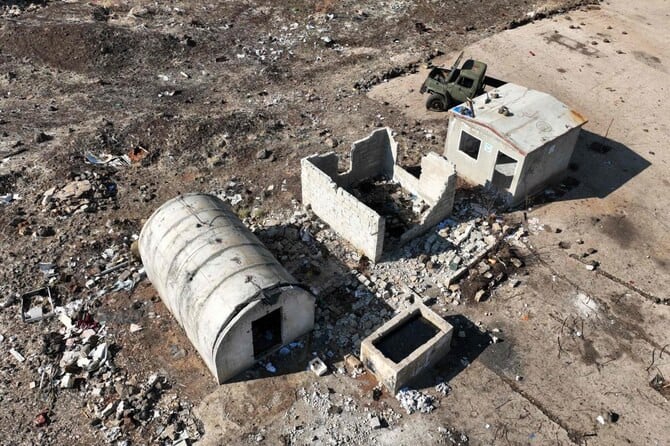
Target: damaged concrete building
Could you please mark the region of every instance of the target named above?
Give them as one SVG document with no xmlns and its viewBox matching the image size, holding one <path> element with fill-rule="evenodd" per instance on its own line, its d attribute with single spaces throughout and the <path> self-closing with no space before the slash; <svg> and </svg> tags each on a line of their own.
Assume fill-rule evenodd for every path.
<svg viewBox="0 0 670 446">
<path fill-rule="evenodd" d="M 215 196 L 203 194 L 186 194 L 168 201 L 153 213 L 142 229 L 139 240 L 139 249 L 147 275 L 166 306 L 181 326 L 218 382 L 222 383 L 251 366 L 259 359 L 311 330 L 314 324 L 315 297 L 296 281 L 238 218 L 226 204 Z"/>
<path fill-rule="evenodd" d="M 583 116 L 549 94 L 509 83 L 472 100 L 472 107 L 465 104 L 450 109 L 444 156 L 455 165 L 459 176 L 476 184 L 493 186 L 500 195 L 510 204 L 515 204 L 538 192 L 546 185 L 561 175 L 568 167 L 581 128 L 587 121 Z"/>
<path fill-rule="evenodd" d="M 305 206 L 310 206 L 317 215 L 357 249 L 375 262 L 380 260 L 385 246 L 392 243 L 402 244 L 423 233 L 450 215 L 453 205 L 456 183 L 455 167 L 443 157 L 433 152 L 429 153 L 422 159 L 418 178 L 398 164 L 397 144 L 388 128 L 382 128 L 375 131 L 367 138 L 354 142 L 351 149 L 350 168 L 341 174 L 338 170 L 339 157 L 333 152 L 312 155 L 301 160 L 302 199 Z M 383 211 L 378 207 L 374 209 L 370 203 L 365 201 L 366 192 L 361 186 L 379 179 L 399 188 L 408 196 L 407 201 L 411 209 L 408 221 L 404 221 L 391 230 L 388 218 L 397 209 L 391 209 L 390 214 L 380 215 Z M 381 200 L 381 207 L 387 207 L 391 200 L 386 197 Z"/>
</svg>

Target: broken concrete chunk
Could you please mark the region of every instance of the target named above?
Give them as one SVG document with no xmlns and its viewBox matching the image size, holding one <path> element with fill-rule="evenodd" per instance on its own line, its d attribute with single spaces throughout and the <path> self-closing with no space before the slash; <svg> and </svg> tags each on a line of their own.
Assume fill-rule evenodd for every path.
<svg viewBox="0 0 670 446">
<path fill-rule="evenodd" d="M 51 289 L 46 287 L 25 293 L 21 297 L 21 314 L 23 322 L 36 322 L 54 315 L 54 307 L 51 295 Z"/>
<path fill-rule="evenodd" d="M 72 319 L 64 313 L 59 313 L 58 316 L 59 321 L 64 325 L 67 330 L 71 330 L 74 326 L 72 322 Z M 61 308 L 62 310 L 62 307 L 58 307 Z"/>
<path fill-rule="evenodd" d="M 9 352 L 19 363 L 23 363 L 25 361 L 25 357 L 23 355 L 13 348 L 12 347 L 9 351 Z"/>
<path fill-rule="evenodd" d="M 100 344 L 92 351 L 90 355 L 93 360 L 103 361 L 106 360 L 107 356 L 108 348 L 108 344 L 105 342 Z"/>
<path fill-rule="evenodd" d="M 310 370 L 316 374 L 318 376 L 322 376 L 326 374 L 328 370 L 328 367 L 320 358 L 316 357 L 309 361 L 309 366 Z"/>
<path fill-rule="evenodd" d="M 79 198 L 88 193 L 92 191 L 92 183 L 88 180 L 82 180 L 78 181 L 73 181 L 69 183 L 64 187 L 55 193 L 54 197 L 59 200 L 64 200 L 72 198 Z"/>
<path fill-rule="evenodd" d="M 60 386 L 60 388 L 67 389 L 74 387 L 75 379 L 74 375 L 70 373 L 66 373 L 61 379 Z"/>
<path fill-rule="evenodd" d="M 433 404 L 433 399 L 428 395 L 426 395 L 418 391 L 404 388 L 397 392 L 396 397 L 400 404 L 405 410 L 407 414 L 411 414 L 415 412 L 428 413 L 432 412 L 435 408 Z"/>
</svg>

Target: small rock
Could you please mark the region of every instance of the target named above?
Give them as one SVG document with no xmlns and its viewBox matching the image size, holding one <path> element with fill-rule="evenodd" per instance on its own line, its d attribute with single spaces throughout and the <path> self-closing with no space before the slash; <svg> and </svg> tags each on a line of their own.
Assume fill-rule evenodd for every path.
<svg viewBox="0 0 670 446">
<path fill-rule="evenodd" d="M 599 265 L 599 263 L 595 261 L 591 261 L 590 263 L 585 264 L 586 269 L 590 271 L 592 271 L 596 269 Z"/>
<path fill-rule="evenodd" d="M 38 237 L 49 237 L 53 236 L 57 233 L 56 232 L 53 227 L 49 226 L 39 226 L 35 233 Z"/>
<path fill-rule="evenodd" d="M 49 419 L 47 413 L 47 411 L 42 411 L 37 415 L 33 421 L 35 426 L 37 427 L 41 427 L 49 424 Z"/>
<path fill-rule="evenodd" d="M 351 371 L 359 370 L 363 368 L 363 363 L 354 355 L 352 354 L 348 354 L 344 356 L 344 362 L 347 369 Z"/>
<path fill-rule="evenodd" d="M 148 16 L 151 12 L 148 7 L 143 6 L 139 5 L 131 8 L 129 12 L 129 16 L 136 17 L 144 17 Z"/>
<path fill-rule="evenodd" d="M 73 181 L 69 183 L 64 187 L 53 195 L 57 200 L 63 200 L 71 198 L 79 198 L 88 193 L 92 191 L 92 183 L 88 180 L 81 180 L 79 181 Z"/>
<path fill-rule="evenodd" d="M 35 143 L 39 144 L 45 142 L 49 141 L 53 139 L 53 136 L 47 134 L 43 132 L 36 132 L 33 139 Z"/>
<path fill-rule="evenodd" d="M 521 268 L 523 266 L 523 262 L 519 259 L 515 257 L 511 257 L 513 258 L 510 258 L 510 262 L 517 268 Z"/>
<path fill-rule="evenodd" d="M 336 148 L 339 144 L 338 140 L 332 137 L 328 137 L 325 141 L 325 145 L 329 147 L 330 148 Z"/>
<path fill-rule="evenodd" d="M 269 158 L 272 153 L 272 152 L 265 148 L 261 148 L 256 154 L 256 158 L 259 160 L 264 160 Z"/>
</svg>

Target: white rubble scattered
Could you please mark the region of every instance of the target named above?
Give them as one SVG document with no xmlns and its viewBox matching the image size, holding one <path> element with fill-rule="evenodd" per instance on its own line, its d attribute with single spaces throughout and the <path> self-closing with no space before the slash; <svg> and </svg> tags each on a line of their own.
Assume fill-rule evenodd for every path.
<svg viewBox="0 0 670 446">
<path fill-rule="evenodd" d="M 396 398 L 408 414 L 411 414 L 415 412 L 428 413 L 432 412 L 435 408 L 433 404 L 433 399 L 428 395 L 426 395 L 416 390 L 403 388 L 396 394 Z"/>
</svg>

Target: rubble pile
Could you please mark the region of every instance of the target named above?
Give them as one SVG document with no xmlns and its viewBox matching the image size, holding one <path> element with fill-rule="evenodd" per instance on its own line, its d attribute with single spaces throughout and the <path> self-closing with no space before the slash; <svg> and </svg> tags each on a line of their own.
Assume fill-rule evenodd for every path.
<svg viewBox="0 0 670 446">
<path fill-rule="evenodd" d="M 469 438 L 464 434 L 452 428 L 448 427 L 439 427 L 438 431 L 442 436 L 445 443 L 450 446 L 469 446 Z"/>
<path fill-rule="evenodd" d="M 293 414 L 293 408 L 285 414 L 286 426 L 283 436 L 285 444 L 301 444 L 306 441 L 311 442 L 319 441 L 325 444 L 377 444 L 375 438 L 371 436 L 373 430 L 393 426 L 401 416 L 388 407 L 378 411 L 360 406 L 352 397 L 338 393 L 331 388 L 323 388 L 316 383 L 309 388 L 299 388 L 296 395 L 304 405 L 315 410 L 318 420 L 306 426 L 302 424 L 300 419 Z"/>
<path fill-rule="evenodd" d="M 325 304 L 317 307 L 314 337 L 318 344 L 328 346 L 337 352 L 344 353 L 351 351 L 358 351 L 361 341 L 394 315 L 394 311 L 372 293 L 353 274 L 342 278 L 344 285 L 324 290 L 322 294 Z M 339 303 L 337 297 L 354 296 L 349 302 L 340 300 Z M 332 353 L 327 355 L 332 357 Z"/>
<path fill-rule="evenodd" d="M 55 186 L 45 191 L 42 197 L 41 204 L 44 211 L 60 217 L 67 217 L 82 212 L 92 213 L 114 206 L 117 193 L 117 185 L 107 177 L 98 173 L 85 171 L 76 175 L 72 181 L 61 186 Z"/>
<path fill-rule="evenodd" d="M 503 219 L 489 213 L 483 205 L 468 203 L 459 203 L 453 216 L 432 230 L 403 247 L 389 253 L 390 259 L 378 264 L 372 264 L 355 253 L 326 225 L 311 212 L 302 210 L 294 203 L 295 208 L 257 218 L 249 216 L 244 220 L 268 248 L 297 279 L 309 286 L 318 297 L 312 341 L 312 348 L 327 362 L 359 350 L 361 341 L 402 309 L 417 301 L 432 306 L 438 303 L 448 312 L 448 306 L 464 303 L 464 296 L 472 295 L 479 301 L 484 293 L 489 293 L 523 263 L 514 256 L 509 263 L 505 248 L 506 239 L 517 234 Z M 446 383 L 436 391 L 446 395 L 449 391 Z M 226 192 L 229 198 L 239 193 L 239 189 Z M 510 284 L 518 285 L 518 278 L 510 279 Z M 463 284 L 457 282 L 469 273 Z M 504 253 L 505 261 L 497 261 Z"/>
<path fill-rule="evenodd" d="M 367 180 L 357 185 L 352 191 L 355 197 L 380 215 L 385 218 L 385 226 L 388 236 L 397 238 L 415 224 L 419 222 L 421 213 L 428 208 L 428 205 L 417 197 L 407 192 L 398 183 L 381 179 Z"/>
<path fill-rule="evenodd" d="M 3 2 L 3 4 L 0 4 L 0 17 L 10 18 L 14 18 L 20 16 L 24 12 L 30 12 L 39 10 L 47 1 L 43 0 L 29 1 L 19 0 L 17 1 L 7 2 Z"/>
<path fill-rule="evenodd" d="M 161 402 L 162 395 L 169 386 L 165 379 L 156 374 L 150 376 L 146 383 L 139 385 L 135 377 L 129 377 L 115 366 L 114 359 L 115 344 L 106 326 L 95 321 L 89 313 L 81 312 L 73 319 L 65 313 L 60 313 L 59 318 L 64 326 L 64 334 L 52 332 L 45 339 L 45 352 L 53 354 L 61 351 L 59 367 L 52 385 L 57 385 L 61 389 L 77 389 L 84 396 L 88 413 L 92 415 L 91 426 L 100 429 L 103 439 L 109 443 L 119 441 L 130 436 L 135 428 L 147 426 L 155 420 L 158 428 L 152 435 L 156 440 L 163 439 L 171 441 L 182 438 L 197 439 L 200 435 L 195 422 L 190 415 L 190 407 L 182 407 L 180 402 Z M 53 364 L 41 367 L 41 385 L 49 386 L 42 377 L 52 375 Z M 163 415 L 158 403 L 162 403 Z"/>
<path fill-rule="evenodd" d="M 108 294 L 132 291 L 145 277 L 143 266 L 131 254 L 129 244 L 137 235 L 126 236 L 122 244 L 114 244 L 86 260 L 71 258 L 59 263 L 41 262 L 38 266 L 48 286 L 19 295 L 12 294 L 3 305 L 8 310 L 20 302 L 19 311 L 22 320 L 29 326 L 39 327 L 43 331 L 41 351 L 36 351 L 31 343 L 14 336 L 9 337 L 9 353 L 33 378 L 29 385 L 40 399 L 50 403 L 49 408 L 36 415 L 35 427 L 50 425 L 51 416 L 59 416 L 52 404 L 65 392 L 83 401 L 84 413 L 90 418 L 90 426 L 98 430 L 102 442 L 126 445 L 138 437 L 149 438 L 156 444 L 172 444 L 176 441 L 197 440 L 202 434 L 199 422 L 191 413 L 190 403 L 179 399 L 165 378 L 153 373 L 144 384 L 139 378 L 116 365 L 115 356 L 121 348 L 119 333 L 105 321 L 104 300 Z M 79 184 L 66 186 L 54 194 L 67 195 L 67 199 L 84 196 L 83 191 L 91 191 L 88 180 L 74 180 Z M 143 329 L 137 324 L 130 324 L 129 333 Z"/>
<path fill-rule="evenodd" d="M 428 413 L 432 412 L 435 408 L 432 397 L 424 394 L 419 391 L 406 388 L 402 388 L 395 396 L 400 403 L 401 406 L 409 415 L 415 412 Z"/>
</svg>

